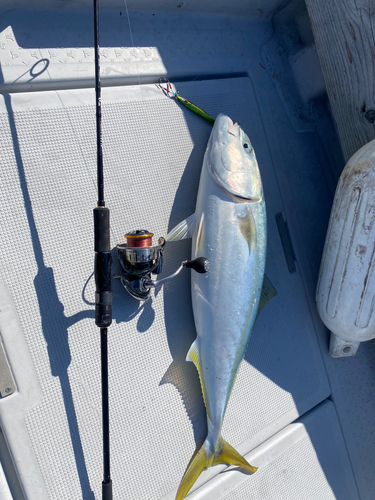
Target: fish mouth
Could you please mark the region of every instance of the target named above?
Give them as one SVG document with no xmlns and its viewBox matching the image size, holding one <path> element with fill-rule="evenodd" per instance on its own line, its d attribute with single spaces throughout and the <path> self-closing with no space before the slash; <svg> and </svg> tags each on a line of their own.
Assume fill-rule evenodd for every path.
<svg viewBox="0 0 375 500">
<path fill-rule="evenodd" d="M 233 122 L 232 123 L 228 123 L 227 130 L 227 132 L 231 135 L 235 137 L 239 137 L 240 132 L 240 128 L 238 122 L 234 120 L 232 120 L 228 117 L 229 120 Z"/>
</svg>

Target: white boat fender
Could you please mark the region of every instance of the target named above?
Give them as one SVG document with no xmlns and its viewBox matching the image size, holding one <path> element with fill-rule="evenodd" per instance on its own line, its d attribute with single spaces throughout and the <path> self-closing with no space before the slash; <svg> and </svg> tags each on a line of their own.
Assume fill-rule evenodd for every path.
<svg viewBox="0 0 375 500">
<path fill-rule="evenodd" d="M 351 157 L 344 169 L 339 180 L 335 195 L 322 258 L 316 294 L 316 303 L 321 319 L 331 332 L 329 352 L 334 357 L 345 357 L 355 355 L 361 342 L 375 338 L 375 316 L 374 312 L 375 292 L 375 165 L 375 139 L 364 146 Z"/>
</svg>

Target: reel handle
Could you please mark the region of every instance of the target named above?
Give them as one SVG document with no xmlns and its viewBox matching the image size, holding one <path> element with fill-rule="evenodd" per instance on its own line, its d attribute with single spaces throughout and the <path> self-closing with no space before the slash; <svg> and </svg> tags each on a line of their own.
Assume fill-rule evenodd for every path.
<svg viewBox="0 0 375 500">
<path fill-rule="evenodd" d="M 178 269 L 171 275 L 165 278 L 159 280 L 153 281 L 148 278 L 142 278 L 140 281 L 140 286 L 143 292 L 151 289 L 156 287 L 176 277 L 181 271 L 184 268 L 192 269 L 197 272 L 201 274 L 206 273 L 209 269 L 209 261 L 204 257 L 200 257 L 191 261 L 183 261 Z"/>
<path fill-rule="evenodd" d="M 209 269 L 210 265 L 208 260 L 204 257 L 200 257 L 190 261 L 185 261 L 184 266 L 185 267 L 189 269 L 190 268 L 199 273 L 202 274 L 206 273 Z"/>
</svg>

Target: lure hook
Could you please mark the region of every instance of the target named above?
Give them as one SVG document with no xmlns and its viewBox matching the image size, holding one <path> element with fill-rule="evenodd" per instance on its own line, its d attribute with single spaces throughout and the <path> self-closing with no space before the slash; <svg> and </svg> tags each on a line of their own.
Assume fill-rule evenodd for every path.
<svg viewBox="0 0 375 500">
<path fill-rule="evenodd" d="M 186 107 L 203 118 L 212 123 L 216 120 L 209 115 L 203 110 L 186 99 L 180 96 L 178 89 L 176 92 L 172 90 L 171 82 L 165 77 L 160 77 L 159 80 L 159 87 L 167 97 L 172 97 L 174 98 Z M 163 87 L 162 84 L 166 84 L 166 87 Z"/>
<path fill-rule="evenodd" d="M 172 89 L 172 86 L 169 80 L 165 77 L 161 77 L 159 80 L 159 86 L 166 96 L 171 97 L 175 97 L 178 95 L 178 91 L 176 92 L 175 93 Z M 166 84 L 166 88 L 162 86 L 162 84 Z"/>
</svg>

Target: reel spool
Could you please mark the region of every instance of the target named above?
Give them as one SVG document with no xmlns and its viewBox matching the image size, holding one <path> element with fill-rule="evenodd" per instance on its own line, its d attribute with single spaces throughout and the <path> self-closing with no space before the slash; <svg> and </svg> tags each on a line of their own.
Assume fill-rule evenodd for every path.
<svg viewBox="0 0 375 500">
<path fill-rule="evenodd" d="M 154 234 L 146 230 L 136 230 L 126 234 L 127 243 L 117 245 L 117 255 L 122 271 L 121 275 L 115 275 L 114 278 L 118 278 L 131 296 L 139 300 L 146 300 L 149 298 L 151 289 L 177 276 L 183 268 L 190 268 L 200 273 L 206 273 L 209 269 L 209 261 L 203 257 L 198 258 L 192 261 L 183 261 L 177 271 L 170 276 L 162 279 L 153 281 L 151 275 L 153 274 L 157 275 L 162 272 L 163 260 L 163 254 L 165 243 L 165 238 L 159 238 L 158 245 L 152 246 L 152 238 Z"/>
</svg>

